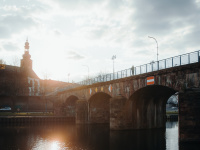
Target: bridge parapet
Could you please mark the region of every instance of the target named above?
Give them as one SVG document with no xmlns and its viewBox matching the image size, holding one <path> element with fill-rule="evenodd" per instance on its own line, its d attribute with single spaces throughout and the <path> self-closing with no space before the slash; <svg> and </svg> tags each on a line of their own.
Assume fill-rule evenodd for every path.
<svg viewBox="0 0 200 150">
<path fill-rule="evenodd" d="M 134 67 L 120 71 L 108 74 L 103 75 L 90 79 L 84 80 L 74 84 L 68 86 L 60 90 L 60 92 L 70 89 L 75 88 L 82 86 L 92 85 L 93 84 L 101 82 L 106 82 L 119 79 L 130 77 L 132 76 L 144 74 L 152 72 L 159 71 L 171 68 L 185 65 L 189 64 L 198 63 L 200 60 L 200 50 L 180 55 L 157 61 L 153 61 L 149 63 Z"/>
<path fill-rule="evenodd" d="M 187 88 L 191 88 L 194 87 L 199 88 L 200 82 L 200 63 L 194 63 L 192 64 L 185 65 L 183 66 L 179 66 L 162 70 L 139 75 L 131 76 L 129 77 L 111 81 L 98 83 L 90 85 L 87 85 L 71 89 L 66 90 L 58 93 L 58 99 L 64 102 L 69 96 L 73 95 L 79 98 L 80 99 L 84 98 L 87 100 L 93 95 L 99 92 L 103 92 L 106 93 L 112 97 L 114 97 L 120 94 L 128 99 L 134 92 L 144 87 L 148 86 L 147 83 L 147 78 L 150 76 L 154 77 L 154 84 L 152 85 L 161 85 L 173 89 L 178 92 L 178 91 L 182 91 Z"/>
</svg>

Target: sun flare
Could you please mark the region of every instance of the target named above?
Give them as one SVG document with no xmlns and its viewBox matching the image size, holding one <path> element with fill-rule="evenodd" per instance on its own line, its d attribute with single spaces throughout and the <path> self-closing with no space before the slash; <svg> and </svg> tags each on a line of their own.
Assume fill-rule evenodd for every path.
<svg viewBox="0 0 200 150">
<path fill-rule="evenodd" d="M 59 143 L 57 141 L 53 141 L 51 144 L 51 149 L 49 150 L 58 150 L 59 148 Z"/>
</svg>

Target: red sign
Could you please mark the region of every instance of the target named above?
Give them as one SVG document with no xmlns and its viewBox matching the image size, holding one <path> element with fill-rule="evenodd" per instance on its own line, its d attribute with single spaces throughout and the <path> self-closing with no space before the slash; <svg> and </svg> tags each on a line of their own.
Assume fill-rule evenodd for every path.
<svg viewBox="0 0 200 150">
<path fill-rule="evenodd" d="M 150 76 L 152 77 L 147 77 L 147 85 L 153 85 L 154 83 L 154 76 Z"/>
</svg>

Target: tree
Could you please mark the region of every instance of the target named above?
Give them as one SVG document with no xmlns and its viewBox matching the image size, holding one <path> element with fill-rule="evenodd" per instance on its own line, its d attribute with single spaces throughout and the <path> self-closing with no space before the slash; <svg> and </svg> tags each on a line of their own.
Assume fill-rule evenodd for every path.
<svg viewBox="0 0 200 150">
<path fill-rule="evenodd" d="M 20 59 L 18 58 L 20 57 L 15 56 L 12 58 L 12 62 L 11 65 L 15 66 L 19 66 Z"/>
<path fill-rule="evenodd" d="M 0 64 L 6 64 L 6 62 L 2 59 L 0 59 Z"/>
</svg>

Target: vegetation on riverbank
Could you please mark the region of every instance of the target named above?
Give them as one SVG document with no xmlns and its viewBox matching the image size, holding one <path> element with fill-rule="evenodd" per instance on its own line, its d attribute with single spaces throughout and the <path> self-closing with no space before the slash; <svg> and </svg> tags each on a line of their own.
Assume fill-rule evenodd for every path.
<svg viewBox="0 0 200 150">
<path fill-rule="evenodd" d="M 167 111 L 166 114 L 178 114 L 178 111 Z"/>
</svg>

